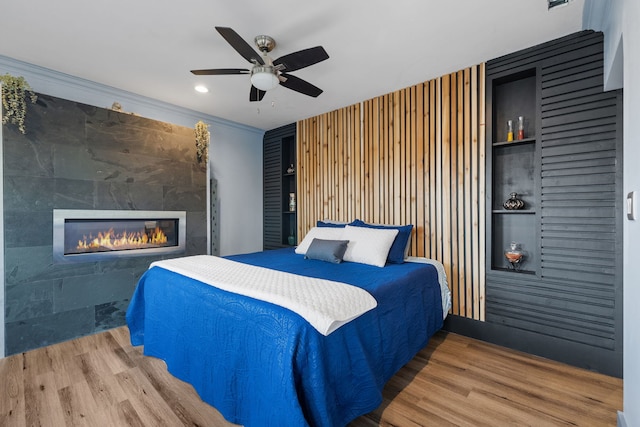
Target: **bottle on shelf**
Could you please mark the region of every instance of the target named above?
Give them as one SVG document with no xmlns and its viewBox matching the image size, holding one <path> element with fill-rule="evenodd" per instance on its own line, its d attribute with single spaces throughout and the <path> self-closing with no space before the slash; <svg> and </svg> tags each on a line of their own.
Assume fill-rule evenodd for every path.
<svg viewBox="0 0 640 427">
<path fill-rule="evenodd" d="M 523 116 L 519 116 L 518 121 L 518 135 L 517 133 L 518 140 L 520 140 L 524 139 L 524 121 Z"/>
<path fill-rule="evenodd" d="M 289 193 L 289 210 L 290 212 L 294 212 L 296 210 L 296 206 L 295 193 L 291 192 L 293 193 Z"/>
<path fill-rule="evenodd" d="M 508 142 L 513 141 L 514 134 L 513 131 L 513 125 L 512 120 L 508 120 L 507 127 L 507 140 Z"/>
</svg>

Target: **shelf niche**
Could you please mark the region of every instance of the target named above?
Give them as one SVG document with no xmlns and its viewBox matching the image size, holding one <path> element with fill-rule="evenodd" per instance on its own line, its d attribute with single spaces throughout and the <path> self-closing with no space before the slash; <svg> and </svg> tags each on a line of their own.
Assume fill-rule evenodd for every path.
<svg viewBox="0 0 640 427">
<path fill-rule="evenodd" d="M 507 142 L 508 126 L 508 119 L 513 121 L 514 143 L 517 143 L 518 128 L 518 117 L 522 116 L 524 120 L 524 139 L 535 139 L 536 135 L 536 85 L 536 70 L 535 68 L 493 80 L 493 120 L 492 127 L 493 131 L 492 140 L 495 143 Z"/>
<path fill-rule="evenodd" d="M 536 69 L 535 68 L 492 79 L 491 83 L 492 95 L 491 168 L 492 198 L 490 206 L 491 211 L 490 270 L 514 272 L 504 255 L 504 251 L 514 242 L 518 243 L 525 256 L 518 272 L 523 273 L 535 274 L 539 263 L 537 223 L 536 211 L 538 207 L 537 194 L 536 134 L 537 108 L 537 86 Z M 512 193 L 517 193 L 518 197 L 526 203 L 522 210 L 507 210 L 502 206 Z M 518 116 L 524 117 L 524 138 L 518 139 Z M 513 127 L 513 140 L 508 142 L 508 123 L 511 119 Z"/>
<path fill-rule="evenodd" d="M 283 191 L 281 199 L 283 204 L 282 208 L 283 212 L 281 236 L 281 244 L 284 246 L 297 244 L 296 227 L 297 198 L 296 183 L 296 174 L 295 170 L 296 164 L 296 135 L 290 135 L 282 139 L 282 191 Z M 295 207 L 292 211 L 289 206 L 290 196 L 291 193 L 294 193 Z M 294 172 L 287 171 L 293 164 Z M 292 237 L 292 242 L 288 239 Z"/>
</svg>

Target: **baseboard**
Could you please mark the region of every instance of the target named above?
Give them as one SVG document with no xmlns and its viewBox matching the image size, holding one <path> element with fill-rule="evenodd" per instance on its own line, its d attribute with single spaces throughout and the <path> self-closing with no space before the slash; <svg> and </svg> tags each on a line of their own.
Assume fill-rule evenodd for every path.
<svg viewBox="0 0 640 427">
<path fill-rule="evenodd" d="M 478 321 L 454 315 L 448 315 L 443 328 L 444 330 L 528 353 L 611 376 L 622 378 L 622 353 L 562 339 L 494 323 Z"/>
<path fill-rule="evenodd" d="M 622 411 L 618 411 L 617 414 L 617 427 L 627 427 L 627 423 L 626 423 L 624 414 Z"/>
</svg>

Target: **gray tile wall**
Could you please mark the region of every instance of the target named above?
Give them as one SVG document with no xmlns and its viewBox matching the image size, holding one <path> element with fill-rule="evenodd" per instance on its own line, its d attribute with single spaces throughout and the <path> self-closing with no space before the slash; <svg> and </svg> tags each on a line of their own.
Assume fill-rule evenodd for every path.
<svg viewBox="0 0 640 427">
<path fill-rule="evenodd" d="M 206 169 L 196 161 L 195 143 L 192 129 L 39 94 L 37 104 L 28 106 L 25 136 L 12 125 L 5 125 L 3 131 L 4 157 L 5 332 L 7 355 L 16 353 L 123 325 L 125 312 L 138 279 L 151 262 L 162 257 L 136 257 L 106 261 L 70 264 L 54 264 L 52 260 L 52 209 L 187 210 L 187 255 L 206 254 Z"/>
</svg>

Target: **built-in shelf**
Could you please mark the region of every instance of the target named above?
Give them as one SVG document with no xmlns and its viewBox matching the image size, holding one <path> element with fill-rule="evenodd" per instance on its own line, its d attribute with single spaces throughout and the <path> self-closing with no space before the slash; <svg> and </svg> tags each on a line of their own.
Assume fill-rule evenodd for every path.
<svg viewBox="0 0 640 427">
<path fill-rule="evenodd" d="M 537 89 L 537 69 L 533 68 L 489 80 L 489 85 L 491 89 L 490 138 L 493 142 L 490 147 L 490 168 L 488 172 L 488 180 L 491 186 L 491 197 L 488 227 L 490 233 L 488 241 L 490 254 L 488 270 L 509 272 L 513 274 L 536 274 L 539 268 L 539 247 L 537 233 L 538 225 L 539 197 L 535 178 L 538 174 L 539 164 L 536 160 L 536 154 L 539 148 L 536 136 L 541 133 L 536 129 L 537 117 L 536 97 Z M 504 255 L 504 250 L 514 241 L 520 249 L 528 253 L 523 271 L 509 270 L 510 266 Z M 515 132 L 519 117 L 523 117 L 524 134 L 526 138 L 508 141 L 508 121 L 512 122 Z M 511 193 L 516 193 L 518 198 L 524 201 L 526 209 L 516 210 L 503 209 L 503 203 L 509 199 Z"/>
<path fill-rule="evenodd" d="M 623 284 L 622 245 L 619 239 L 611 239 L 612 233 L 621 235 L 624 221 L 619 195 L 623 186 L 620 173 L 623 141 L 621 116 L 623 95 L 621 91 L 604 91 L 602 85 L 603 33 L 584 31 L 487 62 L 485 91 L 486 161 L 486 199 L 485 316 L 482 322 L 450 328 L 454 332 L 472 332 L 485 339 L 568 363 L 617 376 L 622 376 Z M 504 255 L 512 243 L 519 244 L 524 257 L 515 272 Z M 514 192 L 526 204 L 522 210 L 509 211 L 502 206 Z M 524 139 L 508 141 L 509 120 L 516 139 L 520 117 L 524 118 Z"/>
<path fill-rule="evenodd" d="M 535 271 L 525 270 L 527 269 L 519 270 L 515 270 L 507 268 L 494 268 L 493 271 L 496 272 L 512 274 L 514 274 L 535 275 Z"/>
<path fill-rule="evenodd" d="M 536 212 L 533 210 L 515 210 L 495 209 L 497 210 L 492 210 L 492 213 L 495 214 L 522 215 L 535 215 Z"/>
<path fill-rule="evenodd" d="M 536 138 L 525 138 L 520 140 L 506 141 L 494 142 L 493 145 L 495 147 L 499 146 L 512 145 L 516 145 L 530 143 L 536 142 Z"/>
</svg>

